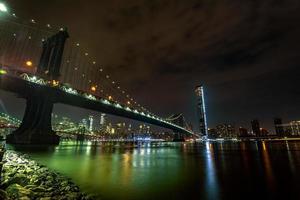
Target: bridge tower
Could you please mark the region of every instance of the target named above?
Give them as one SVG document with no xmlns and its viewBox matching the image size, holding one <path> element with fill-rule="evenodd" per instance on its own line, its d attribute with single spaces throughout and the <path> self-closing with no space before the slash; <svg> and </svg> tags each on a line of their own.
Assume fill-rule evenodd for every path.
<svg viewBox="0 0 300 200">
<path fill-rule="evenodd" d="M 7 143 L 16 144 L 59 144 L 59 138 L 52 129 L 51 122 L 51 116 L 55 99 L 45 88 L 39 87 L 32 87 L 30 91 L 25 92 L 24 98 L 26 99 L 26 107 L 24 116 L 20 127 L 11 134 L 7 136 Z M 66 30 L 61 30 L 56 34 L 49 38 L 43 42 L 43 50 L 40 58 L 40 62 L 37 69 L 37 74 L 42 77 L 48 80 L 58 80 L 60 74 L 60 70 L 64 48 L 66 40 L 69 36 Z"/>
<path fill-rule="evenodd" d="M 65 30 L 61 30 L 61 31 L 49 38 L 45 41 L 43 43 L 43 50 L 41 55 L 39 64 L 37 70 L 38 75 L 47 79 L 54 80 L 58 80 L 58 79 L 60 75 L 60 70 L 62 59 L 65 43 L 67 39 L 69 36 L 68 32 Z"/>
</svg>

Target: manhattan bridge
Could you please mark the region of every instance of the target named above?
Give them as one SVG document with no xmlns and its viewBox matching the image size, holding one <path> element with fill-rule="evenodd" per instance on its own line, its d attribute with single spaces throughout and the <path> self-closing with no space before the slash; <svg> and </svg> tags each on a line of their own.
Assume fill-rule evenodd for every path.
<svg viewBox="0 0 300 200">
<path fill-rule="evenodd" d="M 188 135 L 197 136 L 192 131 L 179 125 L 169 118 L 163 118 L 158 115 L 154 114 L 140 104 L 119 85 L 119 83 L 106 74 L 102 66 L 94 59 L 90 57 L 89 53 L 84 51 L 79 43 L 71 39 L 66 28 L 62 28 L 54 27 L 50 24 L 42 25 L 33 20 L 26 21 L 19 19 L 14 13 L 0 16 L 0 89 L 15 93 L 20 97 L 26 99 L 26 107 L 24 116 L 20 126 L 11 134 L 7 138 L 7 143 L 24 144 L 58 144 L 59 138 L 52 129 L 51 120 L 51 116 L 54 104 L 59 103 L 70 105 L 96 111 L 140 121 L 155 125 L 172 130 L 176 133 L 180 133 Z"/>
</svg>

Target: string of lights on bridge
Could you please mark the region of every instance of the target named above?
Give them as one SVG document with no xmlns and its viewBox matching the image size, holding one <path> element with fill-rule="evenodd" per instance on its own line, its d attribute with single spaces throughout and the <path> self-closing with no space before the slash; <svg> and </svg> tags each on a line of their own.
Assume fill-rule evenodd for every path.
<svg viewBox="0 0 300 200">
<path fill-rule="evenodd" d="M 12 17 L 21 21 L 22 22 L 17 22 L 23 25 L 29 23 L 28 27 L 29 26 L 32 26 L 32 28 L 38 28 L 53 34 L 57 30 L 58 30 L 62 31 L 66 29 L 61 27 L 51 25 L 48 23 L 39 27 L 34 27 L 39 25 L 38 21 L 32 18 L 29 20 L 23 20 L 16 15 L 16 13 L 11 13 L 7 7 L 2 3 L 0 5 L 0 11 L 7 13 L 5 14 Z M 139 103 L 120 86 L 117 81 L 113 80 L 110 75 L 106 74 L 106 75 L 103 75 L 105 79 L 113 85 L 109 85 L 112 87 L 114 91 L 119 91 L 121 95 L 127 99 L 125 103 L 129 105 L 130 107 L 133 104 L 143 111 L 149 113 L 154 114 L 144 107 Z M 97 91 L 99 87 L 100 86 L 96 84 L 92 84 L 91 80 L 87 80 L 91 83 L 90 90 L 93 93 Z M 29 59 L 25 61 L 25 65 L 28 67 L 34 67 L 35 63 L 34 64 L 32 60 Z M 75 42 L 71 45 L 76 48 L 80 48 L 80 46 L 81 46 L 79 42 Z M 110 100 L 114 100 L 114 99 L 113 95 L 109 94 L 105 94 L 109 101 Z M 94 65 L 97 65 L 96 59 L 90 59 L 93 61 L 89 61 Z M 99 67 L 99 72 L 103 73 L 104 74 L 104 70 L 102 66 Z M 84 56 L 88 57 L 90 54 L 86 51 L 81 50 L 84 52 Z M 28 35 L 28 40 L 32 39 L 32 35 Z M 100 89 L 100 93 L 104 93 L 104 89 Z M 85 74 L 83 73 L 81 78 L 85 78 Z M 42 43 L 45 39 L 46 38 L 41 38 Z M 78 70 L 78 68 L 74 67 L 74 71 Z M 16 37 L 16 33 L 13 33 L 13 36 Z"/>
<path fill-rule="evenodd" d="M 167 119 L 163 119 L 152 113 L 135 101 L 133 97 L 132 97 L 109 75 L 104 73 L 103 67 L 98 64 L 96 60 L 91 58 L 89 52 L 83 50 L 79 42 L 70 42 L 69 44 L 74 48 L 70 48 L 69 57 L 70 58 L 73 53 L 74 49 L 79 56 L 75 57 L 75 65 L 70 67 L 73 61 L 74 60 L 66 59 L 64 64 L 61 69 L 67 71 L 72 70 L 79 76 L 81 80 L 85 80 L 87 82 L 82 82 L 76 79 L 74 83 L 82 87 L 88 84 L 89 87 L 85 90 L 76 89 L 71 86 L 56 80 L 52 80 L 50 81 L 34 75 L 35 61 L 29 58 L 24 61 L 25 66 L 32 70 L 33 75 L 26 73 L 19 74 L 17 75 L 25 80 L 36 84 L 54 87 L 73 95 L 80 95 L 92 101 L 96 101 L 106 105 L 121 109 L 125 111 L 144 116 L 144 117 L 162 122 L 183 130 L 185 130 L 184 128 L 172 123 Z M 6 12 L 8 16 L 12 17 L 21 21 L 13 22 L 14 23 L 32 30 L 36 30 L 35 35 L 28 35 L 23 47 L 24 49 L 29 41 L 33 42 L 33 38 L 37 35 L 45 35 L 45 37 L 39 38 L 40 43 L 46 40 L 47 36 L 53 35 L 57 30 L 62 31 L 66 29 L 53 26 L 49 24 L 40 26 L 36 20 L 32 19 L 25 22 L 19 19 L 15 13 L 10 14 L 9 10 L 0 5 L 0 11 Z M 109 93 L 105 93 L 104 89 L 106 89 L 116 93 L 120 98 L 125 100 L 123 105 Z M 92 78 L 88 79 L 87 74 L 89 73 L 95 79 L 102 81 L 104 86 L 106 83 L 108 88 L 104 88 L 99 89 L 101 86 L 93 81 Z M 84 64 L 84 68 L 79 69 L 77 65 L 79 61 Z M 8 72 L 0 68 L 0 75 L 6 74 Z M 100 77 L 95 77 L 99 72 L 105 78 L 101 79 L 97 79 Z M 87 65 L 95 66 L 87 73 Z M 86 59 L 80 61 L 81 57 L 89 59 L 87 64 Z M 16 31 L 12 35 L 14 39 L 17 35 Z M 31 54 L 38 54 L 37 49 Z M 42 34 L 36 33 L 42 29 Z M 103 95 L 96 95 L 98 91 Z M 65 79 L 69 79 L 71 78 L 66 76 Z M 35 63 L 39 63 L 37 59 Z M 81 71 L 77 74 L 76 71 Z M 19 49 L 15 50 L 19 52 Z"/>
</svg>

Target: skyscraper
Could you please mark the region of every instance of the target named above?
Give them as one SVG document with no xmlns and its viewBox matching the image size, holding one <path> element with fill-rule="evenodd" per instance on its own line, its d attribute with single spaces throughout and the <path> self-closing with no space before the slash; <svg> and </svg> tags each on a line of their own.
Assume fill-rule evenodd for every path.
<svg viewBox="0 0 300 200">
<path fill-rule="evenodd" d="M 202 85 L 198 86 L 196 86 L 195 91 L 195 92 L 197 99 L 197 111 L 199 127 L 199 131 L 201 135 L 206 136 L 207 136 L 207 127 L 206 112 L 205 105 L 204 90 Z"/>
<path fill-rule="evenodd" d="M 255 119 L 256 120 L 252 120 L 251 122 L 252 130 L 256 137 L 257 135 L 257 137 L 261 136 L 260 126 L 259 121 Z"/>
<path fill-rule="evenodd" d="M 217 130 L 214 128 L 208 128 L 208 138 L 211 139 L 215 139 L 219 137 L 218 133 L 217 135 Z"/>
<path fill-rule="evenodd" d="M 105 114 L 103 113 L 101 113 L 100 118 L 100 127 L 102 128 L 104 125 L 106 121 L 105 118 Z"/>
<path fill-rule="evenodd" d="M 284 129 L 282 125 L 283 123 L 282 124 L 282 119 L 280 118 L 275 118 L 274 121 L 275 128 L 276 134 L 277 136 L 282 137 L 284 136 Z"/>
<path fill-rule="evenodd" d="M 82 123 L 85 129 L 88 129 L 88 124 L 87 119 L 82 119 Z"/>
<path fill-rule="evenodd" d="M 92 132 L 93 130 L 93 117 L 91 114 L 89 117 L 89 131 Z"/>
<path fill-rule="evenodd" d="M 248 135 L 248 130 L 246 128 L 240 127 L 239 128 L 239 136 L 242 137 L 247 137 Z"/>
<path fill-rule="evenodd" d="M 221 124 L 216 127 L 216 132 L 218 136 L 218 137 L 223 138 L 235 138 L 236 136 L 236 134 L 234 126 L 229 124 Z"/>
</svg>

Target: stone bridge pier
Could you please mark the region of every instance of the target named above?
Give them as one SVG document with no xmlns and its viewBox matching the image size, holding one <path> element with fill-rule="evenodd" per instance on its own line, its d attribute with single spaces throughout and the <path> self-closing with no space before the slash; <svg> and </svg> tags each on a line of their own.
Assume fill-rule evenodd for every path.
<svg viewBox="0 0 300 200">
<path fill-rule="evenodd" d="M 20 127 L 15 131 L 11 134 L 7 136 L 7 143 L 16 144 L 59 144 L 59 138 L 52 129 L 51 122 L 51 116 L 53 108 L 53 99 L 50 92 L 49 94 L 47 90 L 40 87 L 34 87 L 30 91 L 25 92 L 26 104 L 26 108 L 22 123 Z M 37 70 L 37 74 L 42 77 L 50 81 L 54 80 L 58 80 L 62 59 L 65 43 L 70 34 L 65 30 L 61 30 L 56 34 L 51 37 L 47 38 L 47 40 L 43 42 L 43 50 L 41 55 L 39 64 Z"/>
<path fill-rule="evenodd" d="M 26 98 L 26 109 L 24 115 L 23 120 L 19 128 L 11 134 L 7 136 L 7 143 L 14 144 L 52 144 L 54 145 L 59 144 L 59 138 L 52 129 L 51 122 L 51 118 L 53 107 L 53 100 L 51 94 L 48 93 L 40 88 L 37 88 L 29 94 Z"/>
</svg>

